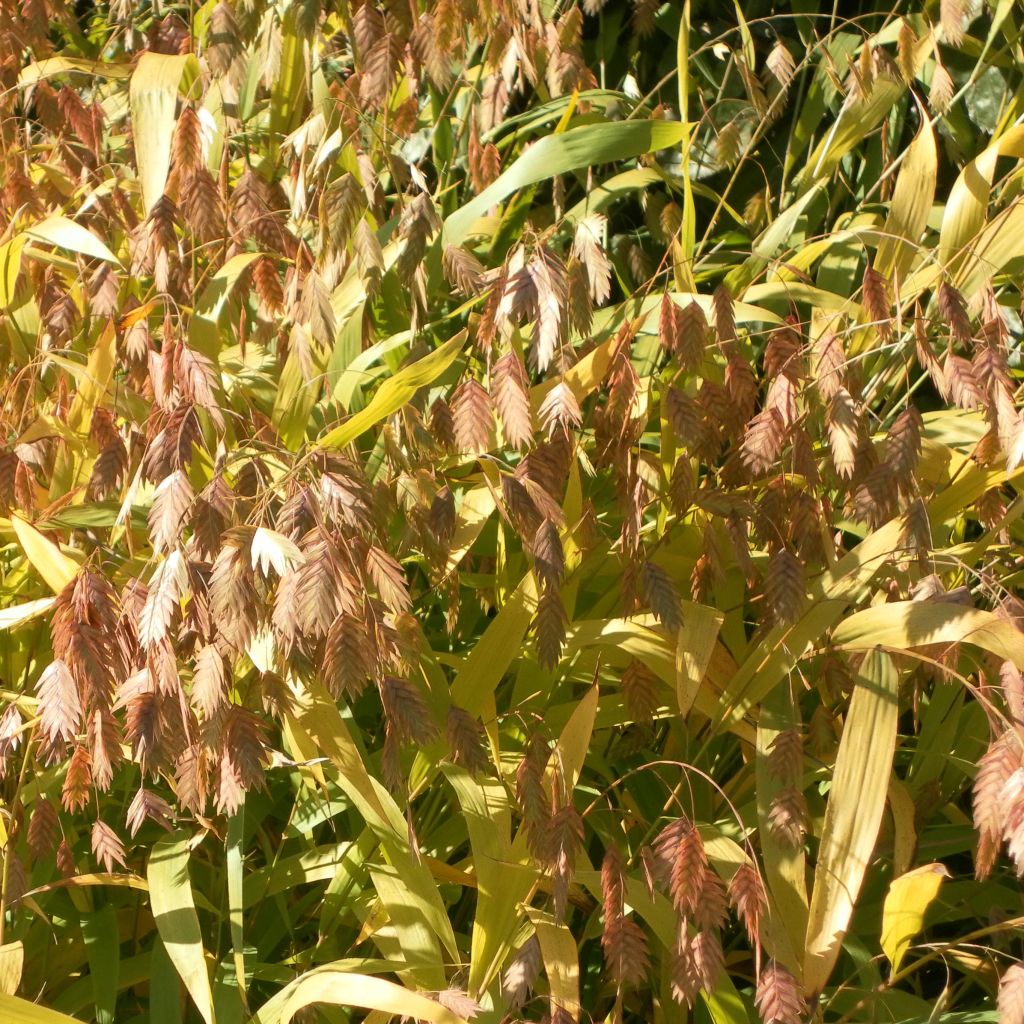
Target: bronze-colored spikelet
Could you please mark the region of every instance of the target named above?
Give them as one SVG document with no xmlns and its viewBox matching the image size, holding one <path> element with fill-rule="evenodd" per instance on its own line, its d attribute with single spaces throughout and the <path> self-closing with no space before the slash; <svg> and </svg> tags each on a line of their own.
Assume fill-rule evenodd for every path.
<svg viewBox="0 0 1024 1024">
<path fill-rule="evenodd" d="M 870 320 L 877 329 L 884 334 L 889 334 L 892 313 L 889 281 L 870 264 L 865 269 L 863 277 L 862 290 L 863 305 Z"/>
<path fill-rule="evenodd" d="M 775 960 L 771 960 L 764 966 L 758 979 L 755 1000 L 762 1024 L 801 1024 L 807 1012 L 807 1008 L 795 978 L 787 969 Z"/>
<path fill-rule="evenodd" d="M 635 921 L 624 914 L 624 894 L 625 870 L 621 852 L 616 844 L 610 844 L 605 853 L 601 874 L 604 915 L 602 942 L 606 964 L 617 986 L 639 987 L 647 976 L 649 961 L 645 936 Z"/>
<path fill-rule="evenodd" d="M 760 941 L 760 924 L 767 910 L 767 899 L 763 882 L 760 874 L 754 864 L 745 861 L 736 871 L 729 883 L 728 892 L 729 903 L 737 917 L 743 925 L 752 945 L 756 947 Z"/>
<path fill-rule="evenodd" d="M 1000 978 L 997 1002 L 997 1009 L 999 1020 L 1005 1024 L 1022 1024 L 1024 1020 L 1024 965 L 1018 962 L 1011 965 L 1005 970 Z"/>
</svg>

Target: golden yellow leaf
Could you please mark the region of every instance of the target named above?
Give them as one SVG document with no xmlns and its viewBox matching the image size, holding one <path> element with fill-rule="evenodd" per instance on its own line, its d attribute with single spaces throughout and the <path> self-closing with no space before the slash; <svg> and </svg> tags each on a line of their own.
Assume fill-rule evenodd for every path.
<svg viewBox="0 0 1024 1024">
<path fill-rule="evenodd" d="M 46 538 L 33 526 L 19 516 L 13 515 L 11 521 L 14 531 L 26 557 L 54 593 L 59 593 L 74 577 L 78 571 L 78 564 L 62 552 L 56 544 Z"/>
<path fill-rule="evenodd" d="M 903 957 L 910 946 L 912 939 L 921 931 L 925 912 L 936 897 L 944 879 L 950 877 L 947 869 L 940 863 L 932 863 L 914 869 L 894 879 L 890 886 L 884 902 L 881 941 L 882 948 L 891 963 L 893 973 L 898 971 Z"/>
</svg>

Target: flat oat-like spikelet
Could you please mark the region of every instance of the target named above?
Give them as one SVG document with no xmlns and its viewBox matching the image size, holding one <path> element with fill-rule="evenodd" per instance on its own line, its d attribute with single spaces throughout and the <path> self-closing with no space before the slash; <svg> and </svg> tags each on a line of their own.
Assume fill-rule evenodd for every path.
<svg viewBox="0 0 1024 1024">
<path fill-rule="evenodd" d="M 1014 963 L 1003 973 L 1000 979 L 997 1001 L 997 1010 L 1001 1024 L 1024 1024 L 1024 966 L 1020 963 Z"/>
<path fill-rule="evenodd" d="M 562 342 L 567 294 L 565 267 L 561 260 L 549 250 L 542 248 L 537 251 L 527 265 L 526 270 L 532 284 L 536 315 L 532 351 L 538 370 L 544 372 L 554 360 L 559 351 Z"/>
<path fill-rule="evenodd" d="M 901 73 L 908 85 L 914 82 L 918 68 L 915 52 L 918 40 L 913 28 L 908 19 L 904 18 L 901 22 L 898 37 L 898 62 Z"/>
<path fill-rule="evenodd" d="M 520 1007 L 526 1000 L 540 972 L 542 961 L 540 946 L 536 936 L 532 936 L 520 948 L 509 963 L 502 976 L 502 993 L 512 1009 Z"/>
<path fill-rule="evenodd" d="M 70 759 L 62 788 L 62 804 L 66 812 L 73 813 L 82 809 L 87 805 L 93 792 L 92 787 L 91 759 L 85 746 L 76 746 Z"/>
<path fill-rule="evenodd" d="M 480 193 L 498 178 L 501 172 L 500 152 L 492 141 L 481 143 L 476 118 L 471 121 L 470 135 L 468 143 L 468 162 L 471 180 L 475 191 Z"/>
<path fill-rule="evenodd" d="M 214 644 L 206 644 L 197 656 L 190 695 L 191 706 L 206 719 L 210 719 L 214 712 L 227 700 L 227 672 L 222 654 Z"/>
<path fill-rule="evenodd" d="M 591 295 L 595 304 L 601 307 L 609 298 L 611 286 L 611 266 L 604 249 L 607 232 L 607 218 L 601 214 L 592 214 L 581 219 L 577 224 L 573 244 L 573 252 L 586 269 L 589 281 Z"/>
<path fill-rule="evenodd" d="M 676 947 L 671 951 L 669 971 L 670 990 L 675 1001 L 688 1007 L 692 1007 L 703 983 L 701 967 L 688 920 L 684 917 L 678 922 Z"/>
<path fill-rule="evenodd" d="M 724 421 L 733 435 L 738 434 L 744 425 L 753 415 L 757 400 L 758 386 L 753 370 L 748 362 L 738 351 L 734 350 L 728 360 L 725 372 L 725 385 L 729 403 L 724 411 Z"/>
<path fill-rule="evenodd" d="M 399 563 L 388 553 L 371 544 L 367 550 L 365 564 L 366 570 L 384 603 L 394 612 L 408 611 L 412 606 L 404 571 Z"/>
<path fill-rule="evenodd" d="M 560 432 L 567 434 L 575 427 L 579 426 L 582 420 L 582 412 L 572 389 L 563 381 L 559 381 L 547 394 L 538 409 L 538 417 L 549 438 Z"/>
<path fill-rule="evenodd" d="M 576 855 L 583 843 L 584 829 L 582 818 L 573 804 L 569 803 L 556 808 L 545 827 L 542 841 L 545 859 L 549 862 L 553 876 L 553 898 L 555 915 L 560 918 L 565 912 L 571 879 L 575 869 Z"/>
<path fill-rule="evenodd" d="M 109 825 L 98 820 L 93 823 L 91 834 L 91 843 L 93 855 L 106 872 L 111 872 L 115 864 L 122 867 L 126 867 L 126 858 L 124 846 L 121 840 Z"/>
<path fill-rule="evenodd" d="M 846 356 L 839 336 L 829 331 L 825 331 L 815 341 L 812 350 L 811 364 L 813 381 L 822 399 L 829 403 L 844 384 L 846 369 Z"/>
<path fill-rule="evenodd" d="M 954 340 L 962 344 L 971 344 L 973 334 L 965 300 L 959 290 L 947 281 L 942 281 L 939 286 L 938 293 L 938 304 L 944 321 L 952 334 Z"/>
<path fill-rule="evenodd" d="M 151 820 L 164 829 L 169 831 L 171 827 L 170 820 L 173 816 L 173 812 L 169 804 L 155 792 L 141 787 L 136 793 L 126 813 L 126 824 L 129 830 L 129 834 L 134 838 L 146 820 Z"/>
<path fill-rule="evenodd" d="M 490 389 L 506 440 L 515 447 L 524 450 L 529 447 L 533 436 L 533 426 L 529 396 L 529 383 L 524 365 L 516 352 L 510 350 L 493 365 L 490 378 L 491 384 Z"/>
<path fill-rule="evenodd" d="M 785 425 L 777 410 L 767 407 L 757 414 L 748 424 L 741 443 L 741 456 L 746 467 L 753 476 L 760 476 L 774 466 L 781 452 L 785 438 Z"/>
<path fill-rule="evenodd" d="M 167 638 L 180 610 L 179 602 L 187 587 L 187 577 L 184 561 L 179 551 L 172 551 L 154 570 L 139 620 L 138 629 L 138 640 L 143 648 L 153 647 Z"/>
<path fill-rule="evenodd" d="M 671 858 L 669 886 L 674 907 L 680 915 L 687 916 L 692 914 L 702 897 L 705 880 L 709 867 L 702 837 L 695 826 L 687 822 L 678 830 L 673 849 L 664 848 Z"/>
<path fill-rule="evenodd" d="M 805 601 L 806 587 L 803 562 L 786 547 L 780 547 L 771 558 L 765 579 L 764 594 L 767 615 L 780 624 L 792 623 L 797 619 Z"/>
<path fill-rule="evenodd" d="M 566 613 L 557 589 L 546 589 L 539 601 L 534 623 L 538 660 L 543 668 L 554 669 L 559 662 L 566 636 L 567 620 Z"/>
<path fill-rule="evenodd" d="M 218 635 L 230 646 L 238 650 L 245 650 L 255 631 L 257 611 L 260 607 L 259 598 L 254 586 L 252 572 L 247 552 L 233 545 L 229 545 L 222 548 L 214 562 L 210 585 L 211 611 L 217 626 Z"/>
<path fill-rule="evenodd" d="M 382 702 L 389 724 L 394 728 L 396 735 L 401 741 L 421 745 L 429 743 L 438 736 L 438 729 L 419 689 L 408 681 L 395 676 L 385 676 L 379 684 Z"/>
<path fill-rule="evenodd" d="M 98 790 L 105 791 L 109 789 L 114 776 L 114 771 L 122 760 L 121 747 L 121 730 L 117 721 L 106 707 L 95 707 L 88 716 L 86 733 L 92 764 L 93 782 Z"/>
<path fill-rule="evenodd" d="M 363 66 L 360 76 L 359 98 L 361 103 L 370 110 L 375 110 L 382 106 L 389 94 L 393 83 L 398 73 L 401 48 L 401 41 L 392 33 L 386 32 L 372 44 L 363 57 Z"/>
<path fill-rule="evenodd" d="M 442 266 L 447 280 L 459 293 L 467 296 L 476 294 L 481 286 L 484 275 L 484 268 L 475 255 L 463 247 L 448 244 L 444 247 L 442 255 Z"/>
<path fill-rule="evenodd" d="M 807 1007 L 801 994 L 796 980 L 786 968 L 774 960 L 770 960 L 763 968 L 758 979 L 755 1002 L 763 1024 L 801 1024 L 807 1014 Z"/>
<path fill-rule="evenodd" d="M 795 783 L 801 780 L 803 773 L 804 746 L 802 733 L 796 727 L 783 730 L 776 735 L 769 748 L 767 767 L 773 778 L 783 783 Z"/>
<path fill-rule="evenodd" d="M 767 910 L 767 899 L 763 881 L 755 865 L 745 861 L 735 872 L 728 887 L 728 896 L 730 905 L 743 926 L 752 945 L 756 946 L 760 940 L 760 923 Z"/>
<path fill-rule="evenodd" d="M 700 987 L 707 993 L 713 992 L 725 967 L 725 957 L 718 932 L 704 929 L 697 932 L 692 941 L 695 974 L 700 978 Z"/>
<path fill-rule="evenodd" d="M 504 509 L 513 527 L 524 541 L 533 539 L 543 520 L 542 516 L 523 481 L 512 475 L 502 475 L 501 480 L 501 493 Z"/>
<path fill-rule="evenodd" d="M 853 476 L 856 463 L 856 455 L 860 440 L 861 428 L 861 418 L 856 404 L 846 389 L 841 387 L 836 391 L 831 400 L 826 415 L 829 442 L 832 452 L 833 463 L 837 473 L 843 479 L 848 479 Z"/>
<path fill-rule="evenodd" d="M 82 710 L 77 683 L 66 664 L 57 658 L 40 674 L 36 687 L 40 718 L 40 728 L 51 745 L 71 741 L 78 732 L 82 717 Z"/>
<path fill-rule="evenodd" d="M 259 257 L 252 266 L 252 275 L 253 285 L 258 296 L 262 312 L 269 318 L 282 310 L 284 305 L 284 291 L 275 261 L 267 257 Z"/>
<path fill-rule="evenodd" d="M 1002 835 L 1007 845 L 1007 851 L 1016 868 L 1019 877 L 1024 877 L 1024 768 L 1017 768 L 1004 784 L 999 795 L 1003 825 Z"/>
<path fill-rule="evenodd" d="M 644 596 L 661 623 L 673 636 L 682 625 L 682 618 L 678 590 L 669 573 L 662 567 L 653 562 L 646 561 L 641 571 L 641 580 Z"/>
<path fill-rule="evenodd" d="M 923 423 L 921 416 L 915 406 L 910 405 L 897 417 L 888 433 L 886 441 L 886 463 L 901 488 L 910 489 L 921 451 Z"/>
<path fill-rule="evenodd" d="M 657 676 L 639 660 L 632 659 L 622 674 L 621 686 L 626 706 L 632 721 L 644 723 L 651 722 L 661 706 Z"/>
<path fill-rule="evenodd" d="M 534 537 L 532 546 L 535 570 L 539 578 L 546 587 L 556 588 L 561 585 L 565 574 L 565 558 L 557 527 L 549 520 L 543 520 Z"/>
<path fill-rule="evenodd" d="M 483 386 L 474 378 L 468 378 L 458 388 L 452 398 L 452 411 L 456 444 L 463 452 L 481 452 L 488 449 L 493 423 L 493 410 L 491 397 Z"/>
<path fill-rule="evenodd" d="M 795 785 L 784 788 L 773 797 L 768 816 L 768 826 L 775 837 L 792 848 L 799 848 L 807 831 L 808 813 L 806 798 L 802 790 Z"/>
<path fill-rule="evenodd" d="M 735 313 L 732 296 L 724 284 L 719 284 L 713 294 L 713 314 L 715 331 L 720 345 L 728 352 L 730 344 L 736 341 L 736 328 Z"/>
<path fill-rule="evenodd" d="M 329 692 L 336 697 L 342 696 L 349 700 L 356 698 L 363 690 L 374 673 L 373 666 L 369 655 L 365 621 L 358 615 L 343 612 L 335 618 L 328 630 L 324 643 L 323 677 Z"/>
<path fill-rule="evenodd" d="M 779 40 L 772 49 L 765 61 L 765 68 L 774 78 L 780 89 L 787 90 L 796 73 L 796 64 L 793 56 L 783 42 Z"/>
<path fill-rule="evenodd" d="M 60 821 L 55 807 L 49 798 L 41 797 L 34 802 L 27 833 L 27 844 L 30 855 L 37 860 L 54 852 L 57 837 L 60 833 Z"/>
<path fill-rule="evenodd" d="M 985 404 L 983 391 L 975 375 L 972 363 L 968 360 L 955 354 L 950 347 L 946 353 L 943 363 L 944 390 L 956 405 L 963 409 L 972 410 L 980 407 Z"/>
<path fill-rule="evenodd" d="M 478 775 L 487 772 L 490 767 L 484 729 L 478 719 L 462 708 L 452 705 L 449 709 L 446 725 L 446 735 L 453 760 L 471 773 Z"/>
<path fill-rule="evenodd" d="M 964 37 L 964 27 L 963 22 L 966 11 L 964 0 L 941 0 L 940 7 L 940 19 L 945 41 L 951 46 L 959 46 Z"/>
<path fill-rule="evenodd" d="M 199 117 L 191 106 L 184 106 L 178 116 L 174 131 L 172 155 L 173 164 L 181 176 L 186 177 L 205 167 L 202 137 L 202 126 Z"/>
<path fill-rule="evenodd" d="M 157 488 L 148 518 L 149 531 L 154 552 L 158 554 L 168 550 L 178 541 L 182 527 L 194 498 L 194 493 L 187 475 L 182 470 L 176 470 L 164 479 Z"/>
<path fill-rule="evenodd" d="M 888 280 L 872 266 L 868 263 L 864 272 L 862 286 L 862 296 L 864 308 L 873 325 L 880 331 L 885 334 L 889 332 L 892 313 L 892 304 Z"/>
<path fill-rule="evenodd" d="M 728 919 L 728 900 L 726 887 L 717 873 L 709 866 L 705 872 L 700 897 L 693 909 L 692 918 L 696 926 L 703 932 L 717 932 L 724 927 Z"/>
<path fill-rule="evenodd" d="M 643 984 L 649 969 L 649 958 L 646 941 L 643 931 L 632 917 L 627 917 L 624 912 L 625 871 L 621 851 L 613 842 L 608 847 L 602 864 L 601 877 L 604 914 L 602 940 L 605 962 L 617 986 L 638 987 Z"/>
<path fill-rule="evenodd" d="M 420 16 L 410 36 L 410 44 L 415 58 L 437 88 L 443 91 L 450 85 L 453 76 L 451 58 L 443 42 L 434 13 L 425 10 Z"/>
<path fill-rule="evenodd" d="M 516 772 L 516 797 L 527 833 L 527 838 L 532 850 L 539 855 L 544 848 L 545 828 L 551 816 L 550 800 L 544 782 L 544 771 L 550 755 L 550 747 L 545 737 L 538 731 L 529 736 L 525 751 Z"/>
</svg>

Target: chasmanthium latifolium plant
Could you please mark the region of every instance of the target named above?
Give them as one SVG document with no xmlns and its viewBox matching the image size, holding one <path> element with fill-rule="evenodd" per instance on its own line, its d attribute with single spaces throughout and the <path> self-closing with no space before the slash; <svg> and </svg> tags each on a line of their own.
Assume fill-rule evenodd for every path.
<svg viewBox="0 0 1024 1024">
<path fill-rule="evenodd" d="M 21 0 L 0 7 L 0 886 L 0 1019 L 18 1024 L 285 1024 L 289 1021 L 581 1022 L 1024 1022 L 1024 605 L 1020 590 L 1024 463 L 1020 352 L 1024 227 L 1024 14 L 1005 0 L 841 4 L 624 0 L 223 0 L 194 4 Z"/>
</svg>

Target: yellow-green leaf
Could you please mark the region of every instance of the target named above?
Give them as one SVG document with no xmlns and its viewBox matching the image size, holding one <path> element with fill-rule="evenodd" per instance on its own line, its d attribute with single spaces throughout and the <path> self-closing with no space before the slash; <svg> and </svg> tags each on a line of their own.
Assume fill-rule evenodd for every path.
<svg viewBox="0 0 1024 1024">
<path fill-rule="evenodd" d="M 53 605 L 54 598 L 44 598 L 0 609 L 0 630 L 11 629 L 44 613 Z"/>
<path fill-rule="evenodd" d="M 784 964 L 800 980 L 803 970 L 803 943 L 807 928 L 809 905 L 806 877 L 806 860 L 803 846 L 790 844 L 775 834 L 768 822 L 774 799 L 786 785 L 769 770 L 768 761 L 772 743 L 781 732 L 797 727 L 789 688 L 780 684 L 762 702 L 757 726 L 755 769 L 757 810 L 762 857 L 769 898 L 768 914 L 763 939 L 769 955 Z"/>
<path fill-rule="evenodd" d="M 496 498 L 492 488 L 484 484 L 465 492 L 457 511 L 456 524 L 446 562 L 446 572 L 453 570 L 459 563 L 479 536 L 484 527 L 496 508 Z"/>
<path fill-rule="evenodd" d="M 68 218 L 60 215 L 53 215 L 27 228 L 24 234 L 30 239 L 48 244 L 64 250 L 113 263 L 119 262 L 113 252 L 95 235 L 83 226 Z"/>
<path fill-rule="evenodd" d="M 706 674 L 724 618 L 720 612 L 701 604 L 687 605 L 683 625 L 679 633 L 676 651 L 676 694 L 680 714 L 687 715 L 697 698 Z"/>
<path fill-rule="evenodd" d="M 480 194 L 446 219 L 443 230 L 443 243 L 458 245 L 468 236 L 476 220 L 512 193 L 556 175 L 591 165 L 633 158 L 642 154 L 680 144 L 688 129 L 680 123 L 650 120 L 630 120 L 613 123 L 588 124 L 557 135 L 552 134 L 541 138 Z"/>
<path fill-rule="evenodd" d="M 994 141 L 962 170 L 951 190 L 944 208 L 939 241 L 939 264 L 954 272 L 964 249 L 977 238 L 985 222 L 990 205 L 990 191 L 998 159 L 1002 156 L 1024 157 L 1024 124 L 1011 129 Z"/>
<path fill-rule="evenodd" d="M 797 178 L 800 188 L 806 188 L 815 181 L 830 177 L 841 159 L 873 131 L 891 112 L 896 102 L 906 88 L 905 81 L 883 74 L 878 76 L 871 90 L 865 95 L 844 103 L 835 122 L 809 157 L 803 171 Z"/>
<path fill-rule="evenodd" d="M 536 883 L 536 870 L 527 862 L 514 856 L 510 837 L 511 817 L 508 794 L 503 784 L 493 779 L 476 779 L 464 770 L 455 766 L 446 766 L 443 772 L 457 794 L 470 841 L 477 884 L 477 907 L 473 923 L 468 988 L 474 998 L 484 991 L 497 973 L 516 939 L 519 916 L 518 906 L 527 900 Z"/>
<path fill-rule="evenodd" d="M 110 386 L 116 361 L 116 333 L 111 321 L 101 333 L 90 353 L 84 377 L 76 390 L 67 419 L 69 427 L 77 433 L 84 435 L 88 434 L 95 409 L 100 405 Z"/>
<path fill-rule="evenodd" d="M 877 646 L 905 650 L 932 644 L 969 643 L 995 654 L 1003 660 L 1011 660 L 1020 668 L 1024 668 L 1024 635 L 1010 623 L 990 612 L 949 602 L 910 601 L 881 604 L 853 614 L 843 621 L 832 634 L 835 646 L 855 650 Z"/>
<path fill-rule="evenodd" d="M 552 1003 L 552 1013 L 557 1008 L 566 1012 L 573 1021 L 580 1017 L 579 966 L 576 942 L 566 925 L 548 913 L 537 908 L 527 908 L 527 913 L 536 930 Z"/>
<path fill-rule="evenodd" d="M 403 878 L 403 900 L 436 934 L 450 955 L 458 956 L 458 949 L 453 928 L 435 884 L 423 862 L 413 856 L 409 848 L 407 821 L 391 794 L 368 772 L 362 756 L 335 704 L 320 686 L 312 687 L 310 710 L 297 719 L 288 718 L 291 729 L 305 731 L 323 755 L 329 757 L 339 771 L 339 781 L 349 798 L 380 841 L 391 864 Z"/>
<path fill-rule="evenodd" d="M 16 285 L 21 263 L 21 253 L 25 243 L 25 236 L 19 235 L 0 245 L 0 308 L 7 308 L 14 299 Z"/>
<path fill-rule="evenodd" d="M 203 945 L 201 932 L 188 871 L 189 850 L 186 833 L 179 831 L 165 837 L 154 845 L 150 856 L 147 874 L 151 904 L 158 932 L 169 957 L 206 1024 L 214 1024 L 213 998 Z"/>
<path fill-rule="evenodd" d="M 17 940 L 0 946 L 0 994 L 14 995 L 20 983 L 24 961 L 24 948 L 22 942 Z"/>
<path fill-rule="evenodd" d="M 171 55 L 146 51 L 141 54 L 131 78 L 129 92 L 135 150 L 145 212 L 149 212 L 163 194 L 170 166 L 172 140 L 175 126 L 175 112 L 180 88 L 190 93 L 192 85 L 199 81 L 200 69 L 194 54 Z"/>
<path fill-rule="evenodd" d="M 1011 261 L 1024 253 L 1024 202 L 1019 197 L 1008 207 L 998 212 L 984 224 L 958 263 L 953 282 L 965 296 L 972 297 Z"/>
<path fill-rule="evenodd" d="M 921 235 L 926 226 L 934 198 L 937 173 L 937 151 L 931 122 L 922 111 L 922 127 L 907 150 L 898 175 L 884 229 L 885 236 L 879 244 L 874 263 L 876 269 L 888 278 L 902 279 L 915 257 Z"/>
<path fill-rule="evenodd" d="M 197 302 L 195 312 L 190 321 L 189 330 L 189 344 L 212 359 L 216 359 L 220 350 L 222 321 L 233 289 L 248 268 L 261 254 L 257 252 L 242 252 L 234 255 L 221 266 L 204 289 Z"/>
<path fill-rule="evenodd" d="M 19 74 L 18 85 L 23 87 L 32 85 L 43 79 L 57 75 L 71 72 L 114 79 L 122 79 L 129 78 L 132 72 L 132 66 L 129 62 L 115 63 L 57 55 L 27 65 Z"/>
<path fill-rule="evenodd" d="M 400 370 L 382 384 L 366 407 L 320 439 L 315 446 L 319 448 L 343 448 L 379 422 L 398 410 L 414 396 L 417 390 L 437 380 L 457 358 L 465 342 L 468 332 L 463 330 L 423 358 Z"/>
<path fill-rule="evenodd" d="M 536 609 L 538 593 L 536 581 L 532 573 L 528 573 L 499 613 L 489 624 L 483 634 L 467 655 L 452 684 L 451 691 L 452 702 L 472 713 L 479 713 L 485 702 L 485 697 L 493 692 L 515 657 L 521 652 L 523 640 Z"/>
<path fill-rule="evenodd" d="M 273 133 L 283 136 L 297 127 L 308 99 L 307 43 L 299 33 L 297 23 L 298 17 L 295 5 L 289 5 L 285 10 L 281 24 L 281 53 L 279 70 L 272 83 L 270 109 L 270 126 Z"/>
<path fill-rule="evenodd" d="M 13 995 L 0 993 L 0 1019 L 6 1024 L 82 1024 L 78 1020 L 65 1014 L 43 1007 Z"/>
<path fill-rule="evenodd" d="M 875 650 L 868 653 L 859 671 L 835 765 L 815 869 L 805 947 L 804 988 L 812 995 L 822 991 L 836 962 L 878 834 L 885 805 L 886 793 L 896 743 L 898 714 L 898 674 L 890 656 Z"/>
<path fill-rule="evenodd" d="M 353 1008 L 374 1010 L 394 1016 L 425 1021 L 431 1024 L 466 1024 L 465 1020 L 432 999 L 387 980 L 369 975 L 332 970 L 328 968 L 309 973 L 297 982 L 280 1015 L 280 1024 L 288 1024 L 301 1009 L 318 1003 Z"/>
<path fill-rule="evenodd" d="M 893 880 L 884 901 L 881 945 L 892 966 L 892 973 L 898 972 L 903 957 L 910 946 L 912 939 L 921 931 L 925 912 L 936 897 L 943 880 L 949 877 L 949 872 L 942 863 L 932 863 L 914 869 Z"/>
<path fill-rule="evenodd" d="M 58 593 L 75 577 L 79 567 L 75 561 L 60 551 L 59 547 L 45 537 L 33 526 L 19 516 L 13 515 L 11 521 L 14 531 L 26 557 L 54 593 Z"/>
</svg>

